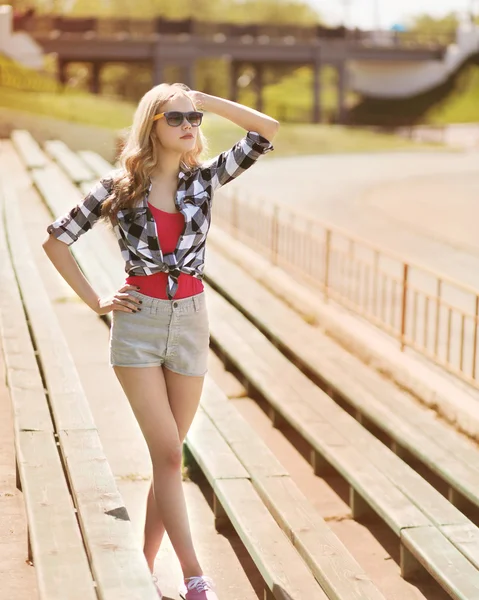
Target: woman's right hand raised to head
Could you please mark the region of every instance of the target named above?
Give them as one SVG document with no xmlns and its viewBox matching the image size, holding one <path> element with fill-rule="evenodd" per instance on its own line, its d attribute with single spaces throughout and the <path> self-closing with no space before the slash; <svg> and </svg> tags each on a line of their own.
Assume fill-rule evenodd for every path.
<svg viewBox="0 0 479 600">
<path fill-rule="evenodd" d="M 141 309 L 140 306 L 142 301 L 136 297 L 128 293 L 128 290 L 138 290 L 140 289 L 136 286 L 125 284 L 114 294 L 105 298 L 98 298 L 98 305 L 94 311 L 99 315 L 103 315 L 111 311 L 122 311 L 131 313 Z"/>
</svg>

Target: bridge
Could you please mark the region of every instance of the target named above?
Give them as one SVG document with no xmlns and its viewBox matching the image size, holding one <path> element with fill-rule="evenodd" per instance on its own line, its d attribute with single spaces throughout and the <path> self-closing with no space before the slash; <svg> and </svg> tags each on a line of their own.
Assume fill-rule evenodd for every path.
<svg viewBox="0 0 479 600">
<path fill-rule="evenodd" d="M 196 61 L 203 58 L 220 58 L 228 62 L 230 77 L 230 98 L 236 101 L 238 96 L 238 80 L 242 67 L 247 64 L 255 69 L 256 108 L 263 111 L 264 68 L 309 65 L 313 67 L 313 122 L 321 122 L 323 118 L 321 86 L 322 67 L 332 65 L 338 73 L 337 116 L 339 122 L 343 122 L 345 115 L 345 101 L 348 85 L 347 69 L 349 64 L 419 64 L 443 61 L 447 47 L 453 39 L 447 36 L 434 41 L 428 41 L 418 35 L 405 32 L 371 32 L 341 28 L 331 29 L 317 24 L 306 26 L 255 24 L 242 24 L 203 22 L 191 19 L 173 21 L 160 18 L 143 20 L 82 18 L 70 18 L 62 16 L 39 16 L 14 21 L 14 31 L 26 31 L 45 53 L 55 53 L 58 58 L 58 77 L 61 82 L 66 82 L 66 70 L 69 63 L 78 62 L 91 64 L 90 90 L 94 93 L 101 93 L 101 69 L 108 63 L 145 63 L 151 65 L 153 85 L 164 81 L 164 69 L 171 64 L 182 68 L 182 82 L 195 89 Z"/>
</svg>

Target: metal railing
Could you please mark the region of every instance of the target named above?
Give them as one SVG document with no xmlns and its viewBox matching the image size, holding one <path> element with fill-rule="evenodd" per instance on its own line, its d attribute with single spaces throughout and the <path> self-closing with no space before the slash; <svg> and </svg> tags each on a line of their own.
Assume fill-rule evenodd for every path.
<svg viewBox="0 0 479 600">
<path fill-rule="evenodd" d="M 411 348 L 475 387 L 479 388 L 477 356 L 479 313 L 479 291 L 421 265 L 406 261 L 402 256 L 386 250 L 327 222 L 311 217 L 304 212 L 277 202 L 245 200 L 232 193 L 227 200 L 214 202 L 213 218 L 223 229 L 261 254 L 296 278 L 321 291 L 325 300 L 331 300 L 358 314 L 396 339 L 402 349 Z"/>
</svg>

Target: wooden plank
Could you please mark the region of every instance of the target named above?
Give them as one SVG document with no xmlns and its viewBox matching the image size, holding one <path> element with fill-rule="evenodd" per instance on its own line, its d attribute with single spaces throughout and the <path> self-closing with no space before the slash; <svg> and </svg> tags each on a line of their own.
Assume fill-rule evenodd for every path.
<svg viewBox="0 0 479 600">
<path fill-rule="evenodd" d="M 36 569 L 40 597 L 46 600 L 63 600 L 67 594 L 72 600 L 85 598 L 92 600 L 96 599 L 95 587 L 80 533 L 70 494 L 66 483 L 53 434 L 45 431 L 16 431 L 17 457 L 25 502 L 33 561 Z"/>
<path fill-rule="evenodd" d="M 53 434 L 49 432 L 16 432 L 17 458 L 27 515 L 32 556 L 37 576 L 40 598 L 47 600 L 64 600 L 65 596 L 74 600 L 93 600 L 97 598 L 87 557 L 79 530 L 72 500 L 66 483 Z"/>
<path fill-rule="evenodd" d="M 116 517 L 126 512 L 111 472 L 104 456 L 90 409 L 68 348 L 33 261 L 27 244 L 14 239 L 15 231 L 21 231 L 21 220 L 15 196 L 7 193 L 7 230 L 17 276 L 26 306 L 27 312 L 40 355 L 42 368 L 49 391 L 50 405 L 67 467 L 67 473 L 77 505 L 81 525 L 97 582 L 99 597 L 103 599 L 132 598 L 158 598 L 144 555 L 134 539 L 129 521 Z M 114 513 L 99 515 L 98 508 L 107 504 L 107 499 Z"/>
<path fill-rule="evenodd" d="M 478 478 L 479 474 L 479 450 L 445 424 L 440 422 L 408 395 L 350 354 L 316 328 L 308 324 L 283 303 L 251 278 L 241 269 L 216 253 L 209 253 L 208 272 L 228 298 L 236 298 L 240 290 L 248 289 L 247 295 L 242 294 L 241 310 L 258 325 L 279 348 L 285 349 L 335 392 L 339 395 L 353 408 L 361 412 L 373 423 L 475 504 L 479 506 Z M 352 376 L 345 379 L 345 370 Z"/>
<path fill-rule="evenodd" d="M 106 176 L 114 167 L 110 163 L 97 153 L 90 150 L 84 150 L 77 153 L 80 158 L 87 166 L 94 175 L 99 178 Z"/>
<path fill-rule="evenodd" d="M 211 485 L 214 489 L 214 482 L 224 478 L 249 478 L 249 474 L 236 457 L 218 430 L 200 406 L 197 412 L 190 428 L 185 438 L 185 442 L 203 472 L 208 473 Z"/>
<path fill-rule="evenodd" d="M 11 139 L 19 155 L 28 169 L 41 168 L 45 167 L 48 162 L 39 145 L 30 133 L 25 130 L 14 130 L 11 134 Z"/>
<path fill-rule="evenodd" d="M 327 596 L 299 556 L 283 532 L 279 527 L 248 480 L 242 479 L 222 479 L 217 482 L 216 492 L 229 518 L 276 600 L 303 600 L 307 598 L 318 600 L 327 600 Z"/>
<path fill-rule="evenodd" d="M 460 525 L 445 525 L 438 528 L 450 541 L 477 567 L 479 563 L 479 530 L 472 522 Z"/>
<path fill-rule="evenodd" d="M 101 236 L 98 229 L 101 225 L 95 225 L 94 229 L 88 232 L 88 243 L 80 239 L 72 245 L 71 250 L 85 277 L 90 281 L 97 292 L 102 297 L 111 294 L 115 290 L 113 282 L 115 278 L 121 282 L 123 267 L 120 252 L 118 259 L 110 271 L 110 265 L 106 259 L 107 255 L 104 243 L 100 254 L 95 247 L 96 244 L 100 245 Z M 52 165 L 45 169 L 35 171 L 32 176 L 38 190 L 51 212 L 54 218 L 66 213 L 77 203 L 81 201 L 82 197 L 79 191 L 61 174 L 56 166 Z"/>
<path fill-rule="evenodd" d="M 204 385 L 204 392 L 201 398 L 201 407 L 213 422 L 229 446 L 233 450 L 249 473 L 257 477 L 262 475 L 273 476 L 289 476 L 289 473 L 245 420 L 241 416 L 235 408 L 226 399 L 223 393 L 211 378 L 206 378 Z"/>
<path fill-rule="evenodd" d="M 436 527 L 418 527 L 401 531 L 401 538 L 404 548 L 411 552 L 420 563 L 441 585 L 454 600 L 479 600 L 479 574 L 476 568 L 453 546 L 448 541 Z"/>
<path fill-rule="evenodd" d="M 0 295 L 0 337 L 6 364 L 6 378 L 13 404 L 13 413 L 15 426 L 18 431 L 53 431 L 53 427 L 38 366 L 13 268 L 11 264 L 4 226 L 4 191 L 0 185 L 0 258 L 0 280 L 2 284 L 2 291 Z M 43 397 L 43 401 L 38 400 Z"/>
<path fill-rule="evenodd" d="M 45 142 L 44 146 L 47 152 L 59 165 L 73 182 L 77 184 L 86 181 L 90 181 L 94 179 L 95 175 L 89 167 L 63 142 L 59 140 L 50 140 Z"/>
<path fill-rule="evenodd" d="M 29 319 L 34 332 L 36 345 L 41 357 L 44 375 L 49 392 L 50 404 L 54 417 L 57 430 L 66 429 L 96 429 L 95 424 L 70 352 L 52 308 L 40 276 L 34 264 L 28 242 L 16 233 L 23 230 L 16 195 L 10 190 L 5 190 L 5 209 L 7 237 L 11 251 L 13 264 Z"/>
<path fill-rule="evenodd" d="M 364 510 L 364 501 L 381 516 L 398 535 L 402 528 L 415 526 L 406 524 L 410 509 L 420 511 L 424 519 L 422 524 L 449 525 L 473 524 L 438 492 L 322 392 L 318 389 L 298 371 L 293 375 L 294 367 L 243 317 L 234 314 L 234 309 L 214 291 L 208 290 L 210 321 L 210 328 L 214 341 L 227 355 L 229 360 L 247 375 L 266 398 L 321 455 L 324 459 L 341 473 L 352 486 L 353 512 Z M 463 544 L 459 548 L 469 560 L 476 564 L 477 552 L 476 546 Z M 391 488 L 403 495 L 400 511 L 389 494 Z M 389 486 L 377 476 L 372 476 L 366 471 L 374 464 L 381 476 L 389 480 Z M 328 421 L 330 429 L 315 421 L 314 412 Z M 333 432 L 342 432 L 344 438 L 335 442 Z M 354 448 L 345 446 L 345 439 L 354 440 Z M 300 408 L 296 397 L 299 393 L 303 398 L 303 404 Z M 280 384 L 276 383 L 278 371 L 282 374 Z M 310 406 L 311 415 L 305 413 L 305 406 Z"/>
<path fill-rule="evenodd" d="M 288 533 L 294 545 L 331 600 L 355 599 L 378 600 L 385 598 L 339 539 L 324 521 L 292 480 L 288 477 L 263 477 L 253 481 L 255 488 L 265 505 L 284 531 Z"/>
<path fill-rule="evenodd" d="M 154 587 L 148 566 L 139 543 L 135 539 L 126 507 L 115 483 L 113 474 L 107 460 L 97 431 L 76 431 L 60 431 L 60 449 L 67 468 L 67 474 L 78 511 L 79 521 L 91 560 L 99 597 L 103 600 L 158 600 L 158 594 Z"/>
<path fill-rule="evenodd" d="M 287 599 L 310 597 L 327 599 L 319 586 L 266 508 L 248 480 L 248 474 L 212 422 L 200 406 L 184 441 L 204 473 L 221 505 L 221 511 L 216 507 L 215 512 L 217 517 L 227 517 L 235 528 L 275 598 Z M 221 484 L 234 481 L 242 484 L 231 489 Z"/>
<path fill-rule="evenodd" d="M 59 457 L 50 413 L 14 273 L 10 260 L 4 227 L 4 193 L 0 186 L 0 277 L 4 285 L 0 299 L 0 332 L 7 369 L 7 383 L 13 407 L 18 485 L 22 490 L 28 520 L 30 553 L 35 566 L 40 598 L 51 600 L 63 600 L 66 589 L 71 589 L 71 598 L 96 600 L 92 577 L 72 502 Z"/>
<path fill-rule="evenodd" d="M 217 299 L 212 311 L 223 322 L 227 321 L 229 328 L 240 334 L 247 355 L 250 347 L 249 358 L 242 357 L 240 369 L 249 369 L 248 376 L 255 374 L 254 385 L 261 385 L 262 389 L 269 390 L 272 395 L 292 394 L 302 390 L 303 396 L 308 403 L 314 402 L 323 417 L 338 428 L 348 437 L 355 440 L 356 447 L 370 460 L 437 526 L 452 524 L 466 524 L 470 521 L 455 507 L 412 469 L 396 456 L 377 439 L 319 390 L 315 391 L 312 383 L 286 360 L 245 318 L 234 310 L 212 290 L 208 294 L 208 299 Z M 246 310 L 254 298 L 257 305 L 269 307 L 264 317 L 270 323 L 275 322 L 271 316 L 276 310 L 275 300 L 253 283 L 248 287 L 248 278 L 233 268 L 231 272 L 223 265 L 223 274 L 220 286 L 230 288 L 229 297 L 235 284 L 242 284 L 242 310 Z M 302 333 L 301 346 L 307 348 L 315 343 L 313 338 L 309 339 L 292 315 L 291 337 L 296 330 Z M 274 373 L 270 374 L 269 380 L 263 382 L 264 374 L 269 365 L 270 370 L 282 373 L 281 386 L 276 385 Z M 471 546 L 461 548 L 476 565 L 477 549 Z M 287 322 L 287 313 L 279 311 L 278 321 Z M 340 364 L 341 379 L 350 381 L 353 377 L 344 378 L 345 366 Z M 338 366 L 333 365 L 331 360 L 330 367 L 331 371 L 338 371 Z M 238 348 L 231 360 L 238 362 Z M 362 400 L 366 405 L 367 397 L 363 394 Z M 249 344 L 244 343 L 247 331 Z M 259 366 L 262 358 L 265 366 Z M 214 327 L 211 335 L 215 340 Z M 298 349 L 299 341 L 293 347 Z M 250 350 L 254 347 L 254 357 Z M 308 338 L 308 344 L 303 343 Z M 327 357 L 327 351 L 322 352 Z"/>
<path fill-rule="evenodd" d="M 384 598 L 342 543 L 332 531 L 292 480 L 289 474 L 261 439 L 227 399 L 221 390 L 211 379 L 206 378 L 201 401 L 201 405 L 235 454 L 246 469 L 257 492 L 276 521 L 291 540 L 331 600 L 341 600 L 346 597 L 350 600 L 378 600 Z"/>
<path fill-rule="evenodd" d="M 354 433 L 346 436 L 337 428 L 325 420 L 322 412 L 323 404 L 331 403 L 340 411 L 333 401 L 300 374 L 298 379 L 295 368 L 248 322 L 242 322 L 242 332 L 235 328 L 233 323 L 237 317 L 234 310 L 215 292 L 208 287 L 207 297 L 211 334 L 215 342 L 234 365 L 252 380 L 254 384 L 274 407 L 308 442 L 328 463 L 332 465 L 385 521 L 398 535 L 401 528 L 429 524 L 428 520 L 394 484 L 356 449 Z M 363 429 L 358 423 L 352 420 L 358 429 Z M 280 381 L 276 373 L 282 373 Z"/>
</svg>

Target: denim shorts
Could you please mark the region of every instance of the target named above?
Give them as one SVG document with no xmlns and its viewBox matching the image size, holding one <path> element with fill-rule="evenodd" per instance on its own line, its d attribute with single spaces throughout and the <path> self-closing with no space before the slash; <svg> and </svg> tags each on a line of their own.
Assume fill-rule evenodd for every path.
<svg viewBox="0 0 479 600">
<path fill-rule="evenodd" d="M 152 297 L 130 289 L 128 293 L 143 301 L 140 306 L 142 310 L 137 312 L 113 310 L 109 345 L 110 355 L 109 366 L 127 366 L 134 367 L 163 366 L 180 374 L 192 376 L 202 376 L 206 374 L 209 351 L 210 333 L 205 291 L 190 297 L 175 300 L 161 299 Z"/>
</svg>

